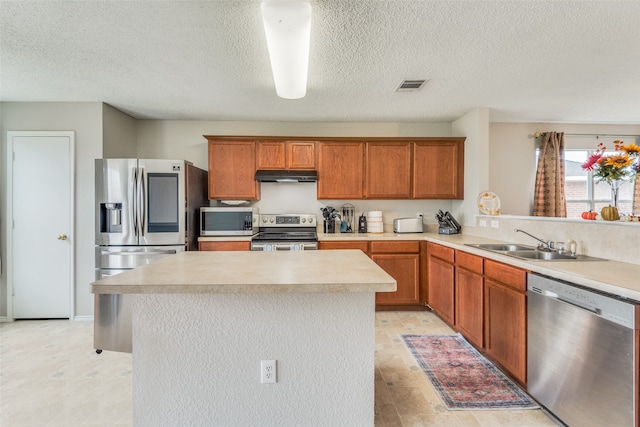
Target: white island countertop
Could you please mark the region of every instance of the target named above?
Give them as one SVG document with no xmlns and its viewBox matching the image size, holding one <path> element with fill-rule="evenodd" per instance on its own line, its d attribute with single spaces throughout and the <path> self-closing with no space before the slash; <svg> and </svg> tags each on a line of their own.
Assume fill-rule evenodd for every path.
<svg viewBox="0 0 640 427">
<path fill-rule="evenodd" d="M 195 294 L 218 293 L 300 293 L 391 292 L 396 291 L 396 281 L 363 253 L 358 250 L 332 250 L 328 251 L 282 251 L 274 252 L 244 251 L 222 252 L 216 251 L 184 252 L 126 272 L 92 283 L 92 293 L 97 294 Z"/>
</svg>

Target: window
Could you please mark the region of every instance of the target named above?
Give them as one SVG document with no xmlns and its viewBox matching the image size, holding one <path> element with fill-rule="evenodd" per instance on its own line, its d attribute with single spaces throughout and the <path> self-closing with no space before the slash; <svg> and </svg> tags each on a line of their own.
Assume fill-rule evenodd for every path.
<svg viewBox="0 0 640 427">
<path fill-rule="evenodd" d="M 584 150 L 569 149 L 565 151 L 565 194 L 567 205 L 567 218 L 580 218 L 582 212 L 592 210 L 598 212 L 604 207 L 609 205 L 611 201 L 611 192 L 610 185 L 605 182 L 596 183 L 591 172 L 582 170 L 582 165 L 593 151 Z M 620 187 L 619 196 L 619 208 L 621 212 L 631 212 L 634 187 L 633 182 L 626 182 Z"/>
</svg>

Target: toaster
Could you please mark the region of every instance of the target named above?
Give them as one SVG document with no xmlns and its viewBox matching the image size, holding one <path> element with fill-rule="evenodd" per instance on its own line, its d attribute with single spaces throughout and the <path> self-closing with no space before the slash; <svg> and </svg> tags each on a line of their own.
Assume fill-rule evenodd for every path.
<svg viewBox="0 0 640 427">
<path fill-rule="evenodd" d="M 393 220 L 393 227 L 394 233 L 423 233 L 423 222 L 421 217 L 416 218 L 397 218 Z"/>
</svg>

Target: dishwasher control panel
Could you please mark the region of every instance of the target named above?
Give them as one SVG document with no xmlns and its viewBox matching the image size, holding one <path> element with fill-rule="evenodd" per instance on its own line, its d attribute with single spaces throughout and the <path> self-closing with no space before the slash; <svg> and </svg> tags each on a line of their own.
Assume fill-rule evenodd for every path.
<svg viewBox="0 0 640 427">
<path fill-rule="evenodd" d="M 537 293 L 563 302 L 577 307 L 620 325 L 630 328 L 634 328 L 635 324 L 635 308 L 634 304 L 622 301 L 614 297 L 586 289 L 570 283 L 550 278 L 536 274 L 530 273 L 528 276 L 528 291 Z"/>
</svg>

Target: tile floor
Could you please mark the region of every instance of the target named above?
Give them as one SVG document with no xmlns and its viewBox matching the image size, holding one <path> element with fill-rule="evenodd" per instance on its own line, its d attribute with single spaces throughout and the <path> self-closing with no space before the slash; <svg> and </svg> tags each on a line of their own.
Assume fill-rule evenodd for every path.
<svg viewBox="0 0 640 427">
<path fill-rule="evenodd" d="M 72 322 L 65 320 L 21 321 L 0 324 L 0 423 L 2 427 L 73 426 L 131 426 L 132 416 L 131 355 L 107 351 L 97 356 L 92 346 L 92 322 Z M 425 334 L 452 333 L 451 329 L 430 312 L 377 312 L 376 317 L 376 354 L 375 393 L 376 405 L 375 426 L 555 426 L 554 422 L 540 410 L 514 411 L 447 411 L 399 337 L 402 333 Z"/>
</svg>

